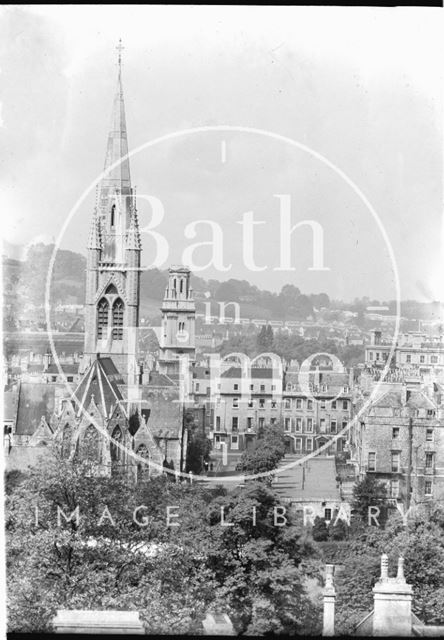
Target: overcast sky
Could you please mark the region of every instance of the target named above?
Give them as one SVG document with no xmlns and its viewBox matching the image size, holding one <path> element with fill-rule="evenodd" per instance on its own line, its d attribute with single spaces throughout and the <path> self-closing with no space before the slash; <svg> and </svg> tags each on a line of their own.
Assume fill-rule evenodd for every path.
<svg viewBox="0 0 444 640">
<path fill-rule="evenodd" d="M 130 150 L 159 137 L 190 128 L 226 125 L 258 129 L 289 138 L 324 156 L 367 196 L 389 238 L 399 270 L 402 298 L 444 299 L 444 264 L 442 258 L 443 147 L 442 142 L 442 10 L 433 9 L 306 8 L 87 6 L 8 7 L 1 9 L 0 36 L 0 145 L 3 232 L 8 243 L 23 244 L 57 237 L 72 206 L 102 171 L 117 70 L 115 45 L 123 39 L 123 79 Z M 212 220 L 222 228 L 225 272 L 209 267 L 198 273 L 205 278 L 244 278 L 261 287 L 276 290 L 289 281 L 307 293 L 324 291 L 343 300 L 365 295 L 382 300 L 395 297 L 393 269 L 380 226 L 354 190 L 333 169 L 291 143 L 247 131 L 207 131 L 177 137 L 144 149 L 131 159 L 132 179 L 139 193 L 159 198 L 166 216 L 157 230 L 168 240 L 169 254 L 165 264 L 182 262 L 183 251 L 193 243 L 210 240 L 208 225 L 197 225 L 195 238 L 185 238 L 185 226 L 197 220 Z M 329 271 L 308 270 L 313 261 L 311 233 L 306 226 L 292 234 L 292 271 L 280 271 L 279 193 L 291 198 L 292 223 L 313 219 L 324 229 L 324 264 Z M 95 197 L 92 191 L 67 228 L 61 247 L 84 252 Z M 253 257 L 261 271 L 249 271 L 243 258 L 242 215 L 250 210 L 261 224 L 255 226 Z M 145 232 L 142 264 L 151 266 L 157 246 Z M 142 228 L 148 224 L 152 213 L 145 202 L 138 203 Z M 196 263 L 203 265 L 211 258 L 207 247 L 194 252 Z"/>
</svg>

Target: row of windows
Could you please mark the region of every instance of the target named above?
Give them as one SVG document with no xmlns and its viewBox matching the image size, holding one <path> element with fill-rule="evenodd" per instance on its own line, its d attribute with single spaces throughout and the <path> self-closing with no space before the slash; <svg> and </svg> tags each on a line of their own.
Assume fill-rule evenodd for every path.
<svg viewBox="0 0 444 640">
<path fill-rule="evenodd" d="M 302 399 L 296 399 L 296 403 L 292 403 L 290 399 L 286 398 L 283 405 L 285 410 L 299 409 L 303 409 Z M 274 399 L 269 400 L 265 398 L 260 398 L 257 400 L 259 409 L 265 409 L 266 403 L 269 402 L 272 410 L 277 408 L 278 401 Z M 239 408 L 242 397 L 232 397 L 232 408 Z M 346 412 L 349 408 L 349 402 L 343 399 L 340 409 Z M 250 397 L 247 401 L 247 408 L 254 408 L 256 400 Z M 307 410 L 313 410 L 313 400 L 307 400 Z M 338 409 L 337 401 L 332 401 L 330 404 L 332 409 L 334 410 Z M 320 401 L 320 409 L 326 409 L 326 401 Z M 221 398 L 219 397 L 215 400 L 219 405 L 221 402 Z M 197 385 L 196 386 L 197 391 Z"/>
<path fill-rule="evenodd" d="M 434 429 L 432 428 L 427 428 L 425 434 L 425 440 L 428 442 L 433 442 L 434 438 Z M 392 439 L 396 440 L 397 439 L 399 438 L 400 434 L 400 428 L 398 427 L 393 427 L 392 430 Z"/>
<path fill-rule="evenodd" d="M 388 352 L 377 352 L 369 351 L 369 361 L 379 361 L 383 360 L 386 361 L 388 357 Z M 405 362 L 409 364 L 414 362 L 418 362 L 417 356 L 412 359 L 412 354 L 405 354 Z M 430 357 L 430 364 L 438 364 L 439 360 L 438 356 L 432 355 Z M 419 356 L 419 364 L 426 364 L 426 355 L 422 354 Z"/>
<path fill-rule="evenodd" d="M 390 468 L 392 473 L 399 473 L 401 470 L 401 465 L 400 452 L 392 452 L 390 460 Z M 368 471 L 376 471 L 376 452 L 368 452 Z M 425 457 L 425 469 L 433 469 L 434 463 L 434 452 L 426 452 Z"/>
<path fill-rule="evenodd" d="M 297 433 L 302 432 L 312 433 L 315 425 L 314 420 L 311 418 L 304 419 L 300 418 L 285 418 L 284 423 L 284 431 Z M 336 420 L 331 420 L 328 426 L 325 420 L 321 420 L 319 424 L 319 432 L 335 434 L 338 432 L 338 424 Z M 239 417 L 235 416 L 231 420 L 231 428 L 232 432 L 239 431 L 240 423 Z M 244 425 L 247 430 L 252 430 L 254 426 L 252 417 L 247 417 Z M 221 424 L 221 416 L 216 416 L 216 430 L 220 430 Z M 258 420 L 258 424 L 259 428 L 265 426 L 265 418 L 261 416 Z M 346 428 L 348 424 L 347 420 L 343 420 L 342 423 L 341 429 Z M 271 424 L 276 424 L 276 418 L 270 419 Z"/>
<path fill-rule="evenodd" d="M 400 484 L 399 480 L 391 480 L 389 486 L 389 493 L 390 497 L 395 498 L 400 498 Z M 424 495 L 431 496 L 433 492 L 433 486 L 431 480 L 426 480 L 424 484 Z"/>
<path fill-rule="evenodd" d="M 433 364 L 437 364 L 438 362 L 438 356 L 432 356 L 434 355 L 430 356 L 430 363 Z M 419 358 L 419 363 L 421 364 L 425 364 L 426 362 L 426 356 L 424 355 L 420 355 Z M 406 358 L 406 363 L 412 363 L 412 355 L 407 353 Z"/>
<path fill-rule="evenodd" d="M 295 417 L 297 418 L 284 418 L 284 430 L 288 432 L 290 431 L 299 432 L 305 431 L 308 432 L 312 432 L 314 423 L 313 418 L 302 419 L 304 418 Z M 329 433 L 336 434 L 338 431 L 338 424 L 336 420 L 330 420 L 329 424 L 325 419 L 320 419 L 319 424 L 319 433 Z M 348 420 L 343 420 L 342 423 L 341 429 L 347 428 Z"/>
<path fill-rule="evenodd" d="M 328 405 L 332 410 L 336 410 L 338 408 L 338 404 L 344 411 L 349 409 L 349 400 L 334 400 L 330 401 L 322 400 L 315 400 L 319 403 L 320 409 L 326 409 Z M 304 402 L 302 398 L 290 399 L 292 398 L 284 398 L 284 409 L 290 409 L 294 408 L 299 409 L 304 409 Z M 307 398 L 307 410 L 313 410 L 313 400 Z"/>
<path fill-rule="evenodd" d="M 123 328 L 124 306 L 123 302 L 118 298 L 113 304 L 111 317 L 112 321 L 112 338 L 115 340 L 123 340 Z M 106 337 L 107 329 L 109 322 L 109 302 L 104 298 L 99 301 L 97 312 L 97 337 L 100 339 Z"/>
<path fill-rule="evenodd" d="M 313 451 L 314 443 L 313 438 L 305 438 L 305 443 L 302 438 L 295 438 L 294 445 L 295 453 L 309 453 Z M 229 439 L 230 448 L 235 450 L 239 448 L 239 436 L 235 434 L 230 434 L 230 441 Z M 225 438 L 219 434 L 215 434 L 214 439 L 215 449 L 220 449 L 223 443 L 227 443 L 226 442 Z M 343 443 L 340 438 L 337 442 L 337 451 L 343 451 Z"/>
<path fill-rule="evenodd" d="M 240 425 L 239 418 L 236 416 L 232 418 L 231 427 L 232 431 L 235 432 L 239 431 Z M 254 426 L 252 417 L 247 417 L 244 425 L 247 431 L 251 431 Z M 220 431 L 221 427 L 221 417 L 216 415 L 216 422 L 215 427 L 216 431 Z M 259 428 L 265 427 L 265 417 L 259 417 L 257 422 Z M 271 418 L 269 422 L 272 426 L 277 422 L 276 418 Z"/>
</svg>

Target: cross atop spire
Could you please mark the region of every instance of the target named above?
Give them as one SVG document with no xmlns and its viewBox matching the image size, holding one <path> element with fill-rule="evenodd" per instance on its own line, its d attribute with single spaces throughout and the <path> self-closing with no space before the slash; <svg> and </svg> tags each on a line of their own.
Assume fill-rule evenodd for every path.
<svg viewBox="0 0 444 640">
<path fill-rule="evenodd" d="M 118 45 L 117 44 L 116 49 L 118 52 L 118 59 L 119 73 L 121 69 L 122 59 L 122 51 L 126 48 L 122 45 L 122 41 L 120 37 Z"/>
<path fill-rule="evenodd" d="M 116 90 L 114 96 L 104 167 L 105 171 L 113 167 L 104 177 L 101 183 L 98 207 L 103 229 L 110 227 L 108 218 L 117 194 L 125 199 L 131 196 L 131 185 L 129 159 L 126 157 L 128 153 L 128 146 L 121 70 L 123 45 L 120 39 L 117 48 L 118 56 L 118 73 Z M 123 221 L 123 230 L 129 226 L 129 208 L 123 203 L 120 207 L 125 217 Z"/>
</svg>

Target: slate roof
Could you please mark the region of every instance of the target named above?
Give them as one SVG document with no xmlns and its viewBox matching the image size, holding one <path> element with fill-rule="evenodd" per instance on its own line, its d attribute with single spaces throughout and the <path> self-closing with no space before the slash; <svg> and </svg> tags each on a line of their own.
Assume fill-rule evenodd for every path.
<svg viewBox="0 0 444 640">
<path fill-rule="evenodd" d="M 400 388 L 399 390 L 394 390 L 388 391 L 379 397 L 372 405 L 376 407 L 387 408 L 401 408 L 404 406 L 403 401 L 403 392 Z M 435 403 L 425 395 L 422 391 L 412 390 L 410 394 L 409 398 L 405 404 L 408 407 L 419 409 L 419 408 L 430 409 L 430 410 L 437 409 Z"/>
<path fill-rule="evenodd" d="M 160 373 L 156 371 L 151 371 L 149 375 L 149 384 L 153 386 L 168 387 L 176 386 L 176 383 L 169 376 Z"/>
<path fill-rule="evenodd" d="M 4 392 L 4 421 L 11 421 L 15 422 L 17 416 L 18 400 L 18 390 L 9 390 Z"/>
<path fill-rule="evenodd" d="M 16 435 L 32 435 L 37 428 L 43 415 L 48 423 L 55 408 L 55 401 L 56 389 L 60 386 L 64 388 L 64 385 L 51 385 L 44 383 L 30 383 L 20 382 L 16 429 Z"/>
<path fill-rule="evenodd" d="M 110 417 L 112 412 L 116 405 L 123 399 L 120 391 L 118 385 L 119 380 L 123 382 L 119 373 L 110 357 L 101 358 L 99 357 L 93 361 L 83 376 L 72 395 L 72 398 L 76 404 L 80 413 L 81 408 L 88 409 L 92 396 L 94 396 L 94 401 L 105 417 Z"/>
<path fill-rule="evenodd" d="M 144 401 L 141 408 L 149 408 L 150 411 L 147 424 L 154 438 L 164 438 L 177 439 L 181 437 L 183 420 L 182 417 L 182 408 L 177 387 L 172 387 L 161 389 L 153 389 L 148 386 L 142 389 L 142 400 Z"/>
<path fill-rule="evenodd" d="M 250 373 L 252 379 L 273 379 L 273 372 L 272 368 L 252 367 L 251 366 Z M 232 367 L 221 374 L 221 378 L 229 378 L 238 379 L 242 378 L 242 369 L 239 367 Z"/>
<path fill-rule="evenodd" d="M 71 364 L 60 364 L 60 368 L 64 374 L 77 374 L 79 369 L 79 363 L 75 363 Z M 45 371 L 45 373 L 52 374 L 59 374 L 59 369 L 56 363 L 51 363 Z"/>
</svg>

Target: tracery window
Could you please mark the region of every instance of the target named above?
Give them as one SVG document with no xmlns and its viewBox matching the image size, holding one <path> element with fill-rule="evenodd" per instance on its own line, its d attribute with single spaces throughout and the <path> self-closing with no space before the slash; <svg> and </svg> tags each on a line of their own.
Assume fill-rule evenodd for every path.
<svg viewBox="0 0 444 640">
<path fill-rule="evenodd" d="M 149 479 L 149 468 L 150 470 L 149 464 L 146 464 L 138 460 L 137 467 L 137 481 L 140 482 Z M 146 445 L 142 444 L 137 448 L 136 454 L 142 458 L 149 460 L 150 458 L 149 452 Z"/>
<path fill-rule="evenodd" d="M 94 425 L 90 424 L 86 429 L 84 433 L 82 445 L 82 455 L 83 459 L 93 462 L 99 462 L 99 435 L 98 431 Z"/>
<path fill-rule="evenodd" d="M 62 458 L 66 459 L 69 458 L 71 448 L 72 432 L 73 430 L 71 425 L 67 424 L 63 428 L 62 441 L 61 452 Z"/>
<path fill-rule="evenodd" d="M 114 429 L 111 435 L 110 447 L 110 451 L 111 457 L 112 462 L 119 462 L 122 457 L 122 449 L 118 445 L 122 443 L 123 436 L 120 427 L 117 425 Z"/>
<path fill-rule="evenodd" d="M 98 322 L 97 335 L 99 339 L 106 337 L 106 329 L 108 325 L 108 321 L 109 305 L 107 300 L 103 298 L 99 301 L 98 308 L 98 312 L 97 316 L 98 318 Z"/>
<path fill-rule="evenodd" d="M 112 319 L 113 329 L 112 336 L 114 340 L 123 340 L 123 327 L 124 307 L 123 303 L 119 298 L 113 303 L 112 314 Z"/>
</svg>

